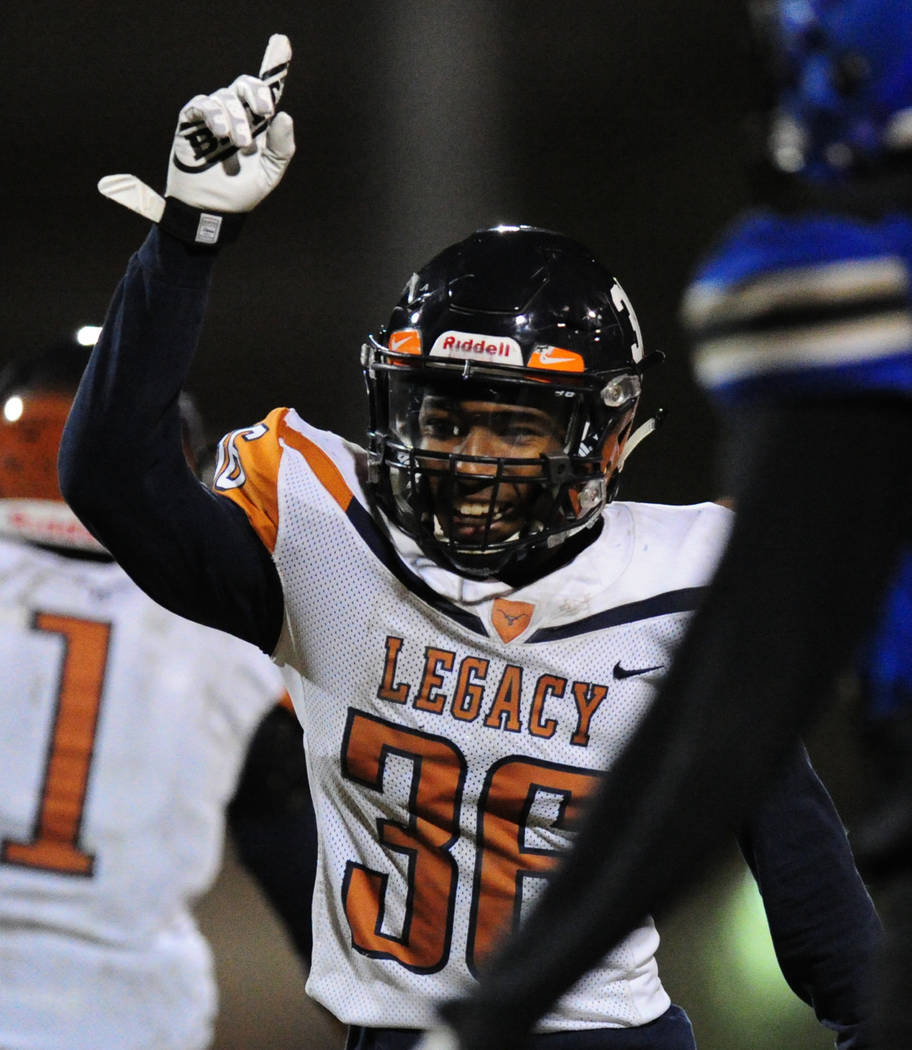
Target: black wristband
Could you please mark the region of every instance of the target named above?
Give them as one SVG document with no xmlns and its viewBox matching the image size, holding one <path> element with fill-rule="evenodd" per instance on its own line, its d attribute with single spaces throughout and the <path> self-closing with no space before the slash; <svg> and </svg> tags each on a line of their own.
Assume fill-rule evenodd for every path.
<svg viewBox="0 0 912 1050">
<path fill-rule="evenodd" d="M 247 213 L 223 213 L 196 208 L 168 195 L 165 199 L 165 206 L 159 225 L 170 234 L 188 244 L 213 247 L 236 240 Z"/>
</svg>

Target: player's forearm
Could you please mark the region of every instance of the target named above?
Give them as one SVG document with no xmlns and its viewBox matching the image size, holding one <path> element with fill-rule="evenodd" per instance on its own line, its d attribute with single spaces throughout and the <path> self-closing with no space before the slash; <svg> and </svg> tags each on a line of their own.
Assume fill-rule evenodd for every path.
<svg viewBox="0 0 912 1050">
<path fill-rule="evenodd" d="M 193 357 L 202 325 L 213 255 L 188 247 L 155 228 L 131 262 L 115 293 L 103 329 L 74 403 L 61 445 L 60 474 L 62 493 L 79 516 L 142 588 L 163 605 L 184 616 L 236 634 L 270 652 L 281 624 L 282 595 L 271 559 L 239 510 L 203 489 L 184 457 L 178 396 Z"/>
<path fill-rule="evenodd" d="M 75 510 L 102 534 L 102 542 L 117 541 L 119 514 L 126 499 L 143 497 L 157 475 L 165 471 L 173 483 L 184 484 L 190 472 L 182 454 L 177 399 L 191 361 L 201 325 L 212 258 L 193 254 L 154 227 L 139 252 L 133 256 L 112 300 L 105 323 L 74 402 L 61 445 L 60 476 L 63 493 Z"/>
<path fill-rule="evenodd" d="M 228 827 L 241 861 L 254 878 L 281 920 L 305 967 L 310 968 L 313 943 L 311 913 L 316 867 L 316 826 L 299 723 L 291 710 L 278 706 L 266 715 L 252 740 L 235 794 L 228 808 Z"/>
<path fill-rule="evenodd" d="M 113 296 L 102 332 L 83 377 L 64 432 L 60 452 L 60 484 L 65 499 L 100 540 L 121 562 L 130 562 L 158 514 L 157 501 L 194 497 L 198 484 L 184 456 L 178 398 L 195 349 L 203 315 L 212 258 L 192 253 L 154 227 L 140 250 L 132 258 Z"/>
<path fill-rule="evenodd" d="M 814 1008 L 820 1021 L 838 1033 L 837 1047 L 857 1049 L 869 1045 L 870 1011 L 867 999 L 871 965 L 881 937 L 880 924 L 872 902 L 855 865 L 843 825 L 830 796 L 803 754 L 777 780 L 773 791 L 749 817 L 738 839 L 757 880 L 781 970 L 792 989 Z"/>
</svg>

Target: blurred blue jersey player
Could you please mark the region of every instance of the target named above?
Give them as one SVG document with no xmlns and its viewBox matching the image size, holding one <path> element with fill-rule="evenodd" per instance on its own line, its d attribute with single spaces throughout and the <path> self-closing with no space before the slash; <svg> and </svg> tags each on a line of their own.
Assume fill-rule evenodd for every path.
<svg viewBox="0 0 912 1050">
<path fill-rule="evenodd" d="M 859 666 L 869 709 L 872 771 L 890 765 L 878 806 L 857 837 L 860 858 L 880 881 L 888 938 L 882 965 L 870 983 L 880 1007 L 877 1045 L 885 1050 L 912 1046 L 912 1024 L 906 1000 L 912 963 L 912 814 L 910 721 L 912 561 L 912 4 L 898 0 L 782 0 L 763 9 L 778 80 L 760 208 L 742 215 L 721 235 L 684 298 L 684 321 L 693 341 L 695 374 L 718 406 L 725 431 L 724 490 L 736 495 L 737 519 L 725 556 L 652 711 L 583 822 L 576 847 L 535 914 L 501 953 L 471 998 L 450 1004 L 436 1045 L 485 1050 L 519 1045 L 538 1014 L 644 913 L 673 901 L 703 869 L 727 830 L 774 781 L 790 734 L 809 725 L 834 696 L 837 676 Z"/>
</svg>

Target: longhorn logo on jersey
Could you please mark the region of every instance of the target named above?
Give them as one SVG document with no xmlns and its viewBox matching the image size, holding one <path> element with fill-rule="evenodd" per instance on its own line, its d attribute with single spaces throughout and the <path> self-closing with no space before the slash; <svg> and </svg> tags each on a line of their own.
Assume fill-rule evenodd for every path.
<svg viewBox="0 0 912 1050">
<path fill-rule="evenodd" d="M 529 626 L 535 606 L 526 602 L 511 601 L 503 598 L 496 598 L 493 605 L 492 621 L 495 628 L 504 642 L 510 642 L 524 632 Z"/>
</svg>

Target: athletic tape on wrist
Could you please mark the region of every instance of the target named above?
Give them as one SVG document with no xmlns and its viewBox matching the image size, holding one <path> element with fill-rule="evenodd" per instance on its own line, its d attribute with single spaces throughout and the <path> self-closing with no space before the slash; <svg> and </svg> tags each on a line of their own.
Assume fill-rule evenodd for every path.
<svg viewBox="0 0 912 1050">
<path fill-rule="evenodd" d="M 166 231 L 184 242 L 195 245 L 213 247 L 236 240 L 245 219 L 247 213 L 224 213 L 199 209 L 173 197 L 165 197 L 165 206 L 159 224 Z"/>
</svg>

